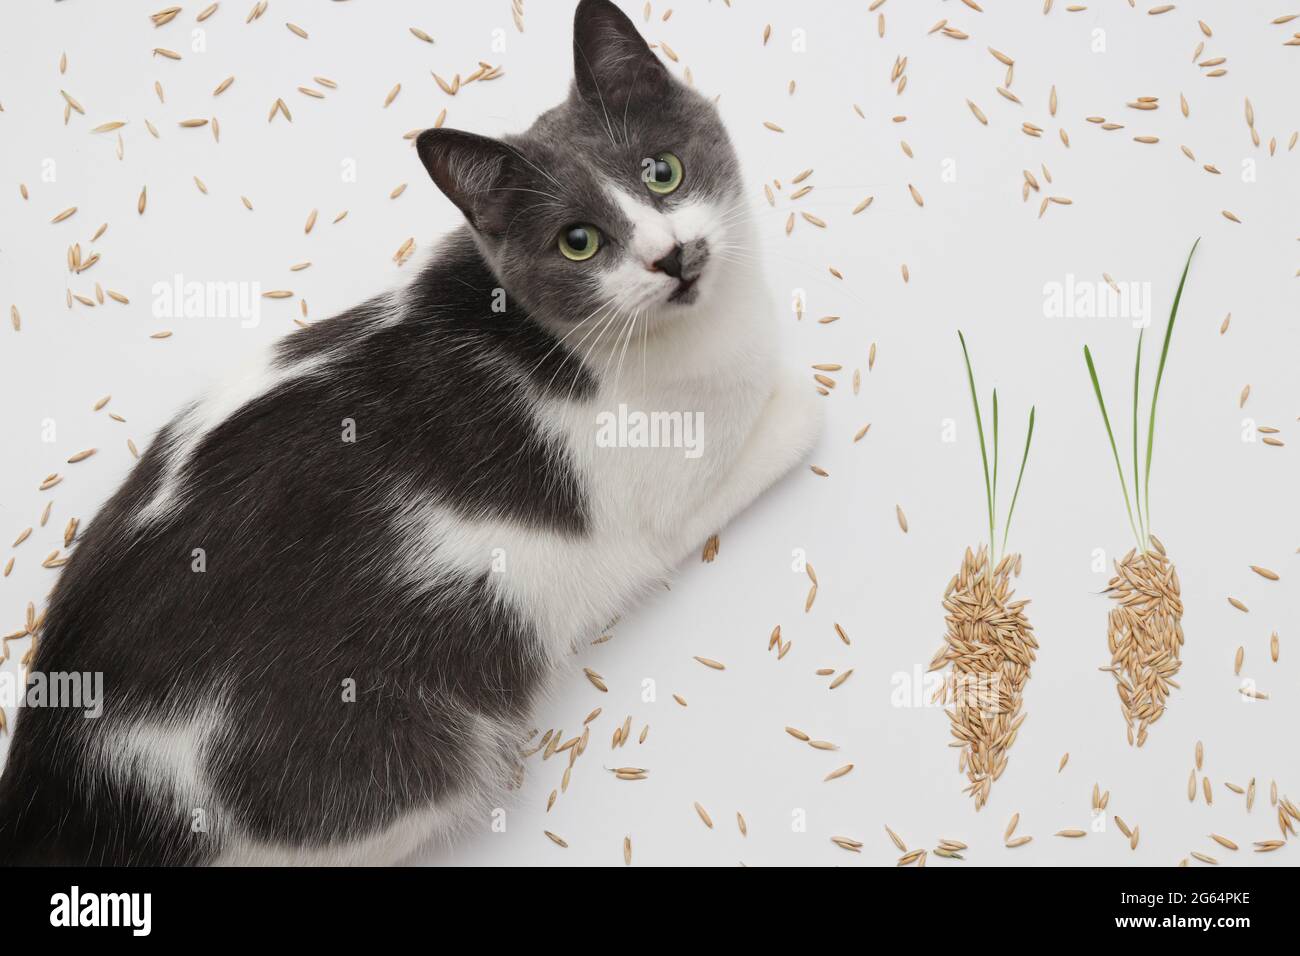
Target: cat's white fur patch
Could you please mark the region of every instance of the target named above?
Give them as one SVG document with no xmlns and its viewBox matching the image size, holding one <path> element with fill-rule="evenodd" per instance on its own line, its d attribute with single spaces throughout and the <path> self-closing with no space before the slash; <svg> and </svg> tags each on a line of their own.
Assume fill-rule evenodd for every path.
<svg viewBox="0 0 1300 956">
<path fill-rule="evenodd" d="M 193 840 L 210 840 L 221 850 L 213 865 L 264 866 L 312 865 L 319 866 L 382 865 L 396 863 L 428 841 L 447 833 L 457 824 L 466 824 L 477 812 L 486 827 L 491 808 L 484 799 L 502 792 L 511 768 L 508 760 L 517 752 L 522 728 L 475 714 L 466 747 L 476 761 L 461 768 L 478 784 L 466 786 L 452 798 L 404 812 L 387 825 L 352 839 L 306 845 L 252 838 L 218 801 L 205 769 L 214 738 L 225 726 L 224 708 L 215 703 L 201 706 L 188 715 L 159 719 L 142 719 L 106 729 L 92 738 L 90 759 L 85 763 L 86 785 L 92 792 L 109 784 L 104 796 L 138 786 L 156 808 L 160 826 L 173 826 L 176 814 L 193 824 L 201 820 L 203 829 L 193 831 Z M 242 732 L 256 734 L 255 727 Z"/>
<path fill-rule="evenodd" d="M 227 828 L 221 852 L 213 864 L 219 866 L 364 866 L 391 865 L 414 853 L 424 844 L 470 826 L 475 819 L 485 829 L 491 822 L 492 800 L 504 793 L 517 755 L 523 728 L 474 714 L 465 749 L 474 758 L 460 770 L 468 776 L 460 790 L 448 798 L 401 813 L 385 826 L 351 839 L 308 845 L 255 839 L 240 831 L 237 824 Z"/>
<path fill-rule="evenodd" d="M 277 365 L 278 350 L 266 347 L 249 360 L 231 377 L 212 387 L 177 418 L 171 430 L 160 481 L 154 496 L 133 518 L 136 527 L 141 527 L 166 516 L 182 504 L 185 490 L 181 473 L 205 437 L 215 428 L 246 405 L 289 381 L 321 371 L 351 345 L 378 330 L 397 323 L 405 317 L 405 297 L 400 290 L 384 294 L 372 319 L 356 328 L 354 333 L 341 347 L 286 365 Z"/>
<path fill-rule="evenodd" d="M 223 722 L 223 708 L 217 702 L 199 705 L 189 712 L 161 718 L 140 718 L 123 723 L 116 721 L 95 726 L 88 737 L 83 782 L 92 800 L 111 800 L 115 794 L 138 789 L 155 809 L 159 827 L 172 827 L 177 815 L 193 825 L 198 821 L 204 828 L 193 833 L 194 840 L 218 839 L 223 822 L 202 766 L 212 738 Z"/>
<path fill-rule="evenodd" d="M 447 832 L 464 819 L 468 806 L 456 805 L 429 806 L 400 815 L 393 823 L 377 832 L 354 840 L 319 846 L 302 846 L 290 844 L 255 841 L 239 837 L 232 839 L 212 865 L 221 866 L 367 866 L 390 865 L 399 861 L 436 835 Z"/>
<path fill-rule="evenodd" d="M 600 275 L 600 287 L 603 300 L 613 299 L 620 307 L 631 310 L 648 306 L 672 293 L 678 287 L 678 279 L 653 270 L 653 264 L 673 250 L 676 245 L 685 245 L 699 239 L 706 239 L 714 253 L 726 246 L 727 219 L 725 207 L 711 199 L 689 200 L 667 210 L 657 208 L 647 196 L 630 192 L 619 183 L 605 182 L 604 191 L 631 225 L 631 235 L 624 240 L 628 253 L 614 268 L 603 270 Z M 720 264 L 716 261 L 706 267 L 700 281 L 700 295 L 707 294 L 716 279 Z"/>
<path fill-rule="evenodd" d="M 251 838 L 236 827 L 230 829 L 214 866 L 375 866 L 396 864 L 432 841 L 471 827 L 475 821 L 484 829 L 491 825 L 491 800 L 504 793 L 513 766 L 508 762 L 517 756 L 522 728 L 475 714 L 466 750 L 475 756 L 476 762 L 461 768 L 477 782 L 465 781 L 465 785 L 451 797 L 398 814 L 391 822 L 373 831 L 350 839 L 305 845 Z"/>
<path fill-rule="evenodd" d="M 291 379 L 309 374 L 321 368 L 327 361 L 326 357 L 317 357 L 286 367 L 275 366 L 275 352 L 265 349 L 231 378 L 214 387 L 177 418 L 171 430 L 165 453 L 165 461 L 157 490 L 152 498 L 133 518 L 138 528 L 166 515 L 182 503 L 184 490 L 181 473 L 195 451 L 209 433 L 245 405 Z"/>
<path fill-rule="evenodd" d="M 393 518 L 405 547 L 394 571 L 416 589 L 448 593 L 484 578 L 494 596 L 536 629 L 542 645 L 536 650 L 551 663 L 572 649 L 573 641 L 608 624 L 651 583 L 665 576 L 670 567 L 656 549 L 640 548 L 617 535 L 595 531 L 586 537 L 530 528 L 513 521 L 466 518 L 432 498 L 412 499 Z"/>
</svg>

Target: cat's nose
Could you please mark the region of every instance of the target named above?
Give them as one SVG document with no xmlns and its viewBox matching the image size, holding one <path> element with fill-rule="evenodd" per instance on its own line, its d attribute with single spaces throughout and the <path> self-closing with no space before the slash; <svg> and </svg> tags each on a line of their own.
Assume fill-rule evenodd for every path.
<svg viewBox="0 0 1300 956">
<path fill-rule="evenodd" d="M 674 278 L 681 278 L 682 270 L 682 254 L 683 248 L 680 244 L 676 244 L 669 253 L 654 262 L 652 267 L 656 271 L 661 271 Z"/>
</svg>

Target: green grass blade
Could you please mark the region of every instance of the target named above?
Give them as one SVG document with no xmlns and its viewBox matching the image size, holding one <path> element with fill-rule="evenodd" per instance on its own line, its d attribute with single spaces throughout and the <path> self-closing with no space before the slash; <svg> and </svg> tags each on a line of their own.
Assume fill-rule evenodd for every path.
<svg viewBox="0 0 1300 956">
<path fill-rule="evenodd" d="M 993 461 L 991 495 L 991 508 L 996 522 L 998 487 L 999 453 L 999 415 L 997 391 L 995 388 L 992 394 L 992 431 Z M 990 540 L 991 549 L 994 543 Z"/>
<path fill-rule="evenodd" d="M 972 401 L 976 417 L 985 482 L 990 534 L 989 545 L 991 551 L 994 546 L 993 539 L 993 531 L 994 523 L 991 488 L 987 453 L 981 413 L 972 369 L 964 336 L 959 329 L 959 337 L 965 362 Z M 990 559 L 990 569 L 993 563 Z"/>
<path fill-rule="evenodd" d="M 1139 547 L 1141 547 L 1141 539 L 1134 522 L 1133 511 L 1116 444 L 1092 357 L 1089 349 L 1085 344 L 1084 349 L 1084 356 L 1110 442 L 1128 514 L 1129 520 Z"/>
<path fill-rule="evenodd" d="M 1150 515 L 1149 486 L 1152 458 L 1157 401 L 1177 313 L 1192 257 L 1200 241 L 1198 238 L 1189 252 L 1173 302 L 1165 334 L 1153 392 L 1148 429 L 1144 483 L 1144 495 L 1147 505 L 1147 526 L 1150 527 Z"/>
<path fill-rule="evenodd" d="M 1036 408 L 1031 406 L 1026 441 L 1022 461 L 1004 527 L 1004 534 L 1002 544 L 1002 551 L 1006 553 L 1006 546 L 1012 519 L 1027 461 L 1034 430 Z"/>
<path fill-rule="evenodd" d="M 1145 545 L 1146 528 L 1143 522 L 1142 498 L 1139 492 L 1139 433 L 1138 429 L 1139 407 L 1139 392 L 1142 346 L 1145 329 L 1139 335 L 1136 357 L 1134 377 L 1132 423 L 1132 435 L 1134 498 L 1136 516 L 1140 537 L 1139 544 Z"/>
</svg>

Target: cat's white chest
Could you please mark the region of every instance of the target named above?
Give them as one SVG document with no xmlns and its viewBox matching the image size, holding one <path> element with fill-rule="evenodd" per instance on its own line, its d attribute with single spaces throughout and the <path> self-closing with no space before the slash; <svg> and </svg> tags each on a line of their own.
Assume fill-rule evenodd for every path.
<svg viewBox="0 0 1300 956">
<path fill-rule="evenodd" d="M 593 535 L 610 534 L 657 555 L 663 542 L 674 540 L 682 515 L 692 512 L 734 463 L 775 385 L 775 327 L 769 300 L 760 288 L 739 296 L 726 296 L 724 306 L 691 317 L 648 346 L 643 357 L 632 344 L 620 370 L 601 377 L 598 392 L 588 401 L 567 407 L 561 417 L 563 440 L 583 480 L 588 499 Z M 680 555 L 659 554 L 669 562 Z"/>
</svg>

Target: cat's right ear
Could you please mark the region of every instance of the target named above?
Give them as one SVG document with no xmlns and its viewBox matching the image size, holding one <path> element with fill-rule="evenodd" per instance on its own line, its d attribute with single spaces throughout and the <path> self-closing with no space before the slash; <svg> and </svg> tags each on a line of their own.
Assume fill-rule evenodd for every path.
<svg viewBox="0 0 1300 956">
<path fill-rule="evenodd" d="M 435 184 L 460 209 L 471 226 L 483 233 L 495 234 L 504 228 L 506 201 L 498 188 L 514 160 L 515 155 L 511 148 L 497 140 L 453 129 L 430 128 L 423 131 L 415 141 L 418 155 Z"/>
<path fill-rule="evenodd" d="M 628 16 L 609 0 L 580 0 L 574 19 L 574 64 L 576 87 L 584 100 L 607 111 L 622 110 L 635 99 L 654 102 L 672 83 L 667 70 L 651 50 Z"/>
</svg>

